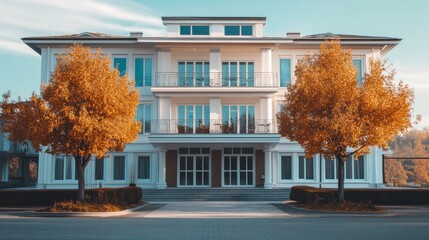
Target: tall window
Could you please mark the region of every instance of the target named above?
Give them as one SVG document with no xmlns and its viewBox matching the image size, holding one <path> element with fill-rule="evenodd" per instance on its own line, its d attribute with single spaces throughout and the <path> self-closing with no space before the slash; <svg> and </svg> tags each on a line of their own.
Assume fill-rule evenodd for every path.
<svg viewBox="0 0 429 240">
<path fill-rule="evenodd" d="M 209 26 L 207 25 L 195 26 L 183 25 L 181 26 L 180 27 L 180 35 L 209 35 Z"/>
<path fill-rule="evenodd" d="M 222 108 L 222 133 L 255 133 L 255 107 L 251 105 L 223 105 Z"/>
<path fill-rule="evenodd" d="M 292 178 L 292 156 L 281 156 L 281 179 L 284 180 L 291 180 Z"/>
<path fill-rule="evenodd" d="M 117 68 L 121 77 L 125 75 L 126 75 L 127 71 L 127 58 L 125 57 L 113 57 L 114 59 L 114 68 Z"/>
<path fill-rule="evenodd" d="M 349 156 L 344 165 L 345 177 L 345 179 L 364 179 L 365 173 L 364 174 L 364 169 L 365 165 L 364 156 L 360 156 L 356 161 L 353 156 Z M 330 159 L 325 159 L 325 179 L 337 179 L 337 159 L 332 160 Z"/>
<path fill-rule="evenodd" d="M 95 180 L 103 180 L 104 178 L 104 157 L 100 158 L 95 159 Z"/>
<path fill-rule="evenodd" d="M 345 171 L 346 179 L 364 179 L 364 156 L 361 156 L 356 160 L 355 161 L 353 156 L 349 156 L 345 164 Z"/>
<path fill-rule="evenodd" d="M 253 27 L 251 26 L 225 26 L 224 28 L 224 32 L 225 36 L 252 36 L 253 34 Z"/>
<path fill-rule="evenodd" d="M 57 180 L 73 180 L 73 176 L 76 176 L 73 174 L 75 171 L 75 167 L 74 160 L 72 157 L 68 156 L 55 156 L 55 166 L 54 179 Z"/>
<path fill-rule="evenodd" d="M 305 158 L 304 156 L 299 156 L 299 164 L 298 162 L 299 168 L 299 179 L 303 179 L 310 180 L 314 179 L 314 159 L 313 157 L 309 158 Z"/>
<path fill-rule="evenodd" d="M 222 86 L 242 86 L 253 87 L 255 83 L 254 82 L 254 62 L 222 62 Z"/>
<path fill-rule="evenodd" d="M 8 179 L 7 175 L 8 161 L 6 157 L 0 157 L 0 182 L 6 182 Z"/>
<path fill-rule="evenodd" d="M 113 180 L 125 180 L 125 156 L 114 156 L 113 163 L 114 164 L 113 169 Z"/>
<path fill-rule="evenodd" d="M 138 158 L 137 175 L 138 179 L 150 179 L 150 156 L 139 156 Z"/>
<path fill-rule="evenodd" d="M 280 87 L 286 87 L 290 85 L 291 83 L 291 59 L 280 59 Z"/>
<path fill-rule="evenodd" d="M 178 86 L 209 86 L 210 84 L 210 69 L 209 62 L 178 62 Z"/>
<path fill-rule="evenodd" d="M 152 59 L 150 58 L 136 57 L 135 60 L 135 86 L 140 87 L 147 86 L 151 86 L 152 84 Z"/>
<path fill-rule="evenodd" d="M 210 119 L 210 110 L 208 105 L 178 105 L 178 133 L 209 133 Z"/>
<path fill-rule="evenodd" d="M 336 172 L 337 160 L 335 159 L 331 159 L 325 158 L 325 179 L 337 179 L 336 175 L 337 171 Z"/>
<path fill-rule="evenodd" d="M 363 62 L 362 64 L 363 60 L 361 59 L 353 59 L 353 64 L 357 72 L 357 79 L 360 87 L 361 85 L 362 87 L 363 73 Z"/>
<path fill-rule="evenodd" d="M 152 106 L 153 105 L 148 104 L 139 104 L 137 111 L 136 120 L 142 123 L 140 133 L 150 133 L 151 127 Z"/>
</svg>

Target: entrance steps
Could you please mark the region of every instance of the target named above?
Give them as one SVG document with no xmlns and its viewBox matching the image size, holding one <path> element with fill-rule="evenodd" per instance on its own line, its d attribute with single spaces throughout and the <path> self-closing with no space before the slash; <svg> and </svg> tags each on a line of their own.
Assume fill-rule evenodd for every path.
<svg viewBox="0 0 429 240">
<path fill-rule="evenodd" d="M 165 189 L 143 189 L 143 201 L 151 202 L 186 201 L 282 201 L 289 200 L 290 188 L 276 188 L 272 189 L 256 188 L 191 188 L 169 188 Z"/>
</svg>

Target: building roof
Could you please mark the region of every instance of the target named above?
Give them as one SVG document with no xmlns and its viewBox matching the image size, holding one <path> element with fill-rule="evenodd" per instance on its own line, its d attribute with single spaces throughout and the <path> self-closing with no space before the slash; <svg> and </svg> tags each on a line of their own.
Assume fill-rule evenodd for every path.
<svg viewBox="0 0 429 240">
<path fill-rule="evenodd" d="M 173 16 L 169 17 L 162 17 L 162 21 L 265 21 L 266 19 L 266 17 L 184 17 L 176 16 Z"/>
<path fill-rule="evenodd" d="M 316 41 L 333 39 L 346 40 L 353 40 L 358 41 L 365 40 L 378 41 L 376 40 L 384 41 L 388 40 L 392 41 L 399 41 L 402 39 L 389 37 L 373 36 L 354 35 L 346 34 L 338 34 L 327 32 L 326 33 L 322 33 L 310 35 L 303 36 L 299 38 L 293 39 L 296 40 L 318 40 Z"/>
<path fill-rule="evenodd" d="M 136 37 L 124 36 L 108 34 L 103 33 L 89 32 L 84 32 L 82 33 L 66 35 L 46 36 L 28 37 L 22 38 L 23 41 L 28 40 L 73 40 L 86 39 L 84 40 L 91 39 L 136 39 Z"/>
</svg>

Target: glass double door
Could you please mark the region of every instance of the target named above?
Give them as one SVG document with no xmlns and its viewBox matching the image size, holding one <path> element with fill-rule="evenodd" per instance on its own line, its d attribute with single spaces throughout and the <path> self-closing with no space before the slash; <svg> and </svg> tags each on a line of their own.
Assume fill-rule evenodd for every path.
<svg viewBox="0 0 429 240">
<path fill-rule="evenodd" d="M 195 156 L 179 156 L 179 186 L 210 186 L 210 163 L 209 156 Z"/>
<path fill-rule="evenodd" d="M 254 160 L 253 155 L 224 155 L 223 170 L 223 186 L 236 186 L 238 187 L 243 186 L 254 186 Z"/>
</svg>

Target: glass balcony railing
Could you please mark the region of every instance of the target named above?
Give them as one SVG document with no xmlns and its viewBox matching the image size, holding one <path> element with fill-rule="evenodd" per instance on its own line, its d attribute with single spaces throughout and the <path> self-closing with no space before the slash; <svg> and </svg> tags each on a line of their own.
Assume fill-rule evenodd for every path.
<svg viewBox="0 0 429 240">
<path fill-rule="evenodd" d="M 166 72 L 160 72 L 156 74 L 155 85 L 157 87 L 278 87 L 278 73 L 259 72 L 233 73 L 200 73 L 196 72 L 190 73 Z"/>
<path fill-rule="evenodd" d="M 276 120 L 270 119 L 240 119 L 232 121 L 212 120 L 195 120 L 173 119 L 153 119 L 151 126 L 151 134 L 277 134 Z"/>
</svg>

